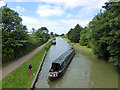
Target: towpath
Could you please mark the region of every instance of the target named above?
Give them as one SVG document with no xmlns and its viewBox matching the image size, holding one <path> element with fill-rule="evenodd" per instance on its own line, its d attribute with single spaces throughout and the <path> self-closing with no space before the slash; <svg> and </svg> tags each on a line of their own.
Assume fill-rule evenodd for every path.
<svg viewBox="0 0 120 90">
<path fill-rule="evenodd" d="M 2 68 L 2 78 L 1 76 L 0 81 L 2 79 L 15 69 L 21 65 L 26 61 L 32 56 L 34 55 L 41 50 L 41 48 L 45 46 L 45 45 L 51 41 L 51 38 L 49 41 L 39 47 L 35 49 L 31 52 L 24 56 L 8 64 L 3 67 Z"/>
</svg>

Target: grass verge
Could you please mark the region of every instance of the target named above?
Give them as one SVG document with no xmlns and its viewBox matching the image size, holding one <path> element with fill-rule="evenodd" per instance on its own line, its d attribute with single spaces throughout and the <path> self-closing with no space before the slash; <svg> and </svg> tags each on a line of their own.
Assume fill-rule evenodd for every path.
<svg viewBox="0 0 120 90">
<path fill-rule="evenodd" d="M 68 39 L 63 37 L 63 39 L 64 39 L 74 48 L 76 53 L 80 53 L 91 58 L 95 58 L 98 59 L 96 55 L 95 56 L 92 49 L 87 47 L 88 46 L 80 46 L 80 44 L 78 43 L 74 43 L 72 42 Z"/>
<path fill-rule="evenodd" d="M 30 87 L 35 76 L 36 75 L 30 75 L 28 65 L 29 67 L 29 63 L 32 63 L 32 68 L 33 66 L 32 70 L 33 68 L 33 73 L 36 74 L 42 59 L 44 54 L 46 50 L 46 48 L 50 48 L 51 42 L 51 40 L 49 43 L 44 46 L 41 50 L 29 59 L 23 64 L 19 67 L 17 68 L 6 76 L 6 77 L 2 79 L 2 88 L 30 88 Z"/>
</svg>

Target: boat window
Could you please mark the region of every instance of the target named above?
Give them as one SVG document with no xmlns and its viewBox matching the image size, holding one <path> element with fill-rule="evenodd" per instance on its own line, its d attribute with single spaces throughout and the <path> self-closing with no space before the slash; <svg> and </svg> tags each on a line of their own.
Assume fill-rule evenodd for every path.
<svg viewBox="0 0 120 90">
<path fill-rule="evenodd" d="M 61 66 L 60 64 L 58 67 L 58 70 L 62 70 L 63 68 L 62 64 Z"/>
<path fill-rule="evenodd" d="M 61 65 L 58 66 L 58 69 L 61 70 L 63 69 L 66 64 L 65 60 Z"/>
</svg>

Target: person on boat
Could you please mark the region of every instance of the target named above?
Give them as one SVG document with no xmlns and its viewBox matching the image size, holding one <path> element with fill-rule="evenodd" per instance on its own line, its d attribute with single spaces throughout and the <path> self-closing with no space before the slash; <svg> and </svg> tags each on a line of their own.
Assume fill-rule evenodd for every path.
<svg viewBox="0 0 120 90">
<path fill-rule="evenodd" d="M 30 76 L 32 73 L 32 66 L 30 62 L 29 67 Z"/>
</svg>

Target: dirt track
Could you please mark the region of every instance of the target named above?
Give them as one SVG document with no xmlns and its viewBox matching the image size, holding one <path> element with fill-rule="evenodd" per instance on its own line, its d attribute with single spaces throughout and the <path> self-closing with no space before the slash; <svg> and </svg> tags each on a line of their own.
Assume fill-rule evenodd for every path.
<svg viewBox="0 0 120 90">
<path fill-rule="evenodd" d="M 5 65 L 2 69 L 2 78 L 0 78 L 0 80 L 10 73 L 11 72 L 22 64 L 26 61 L 32 56 L 41 50 L 41 48 L 45 46 L 50 40 L 49 41 L 37 48 L 33 51 L 22 57 L 17 60 L 16 60 L 12 62 L 7 65 Z"/>
</svg>

